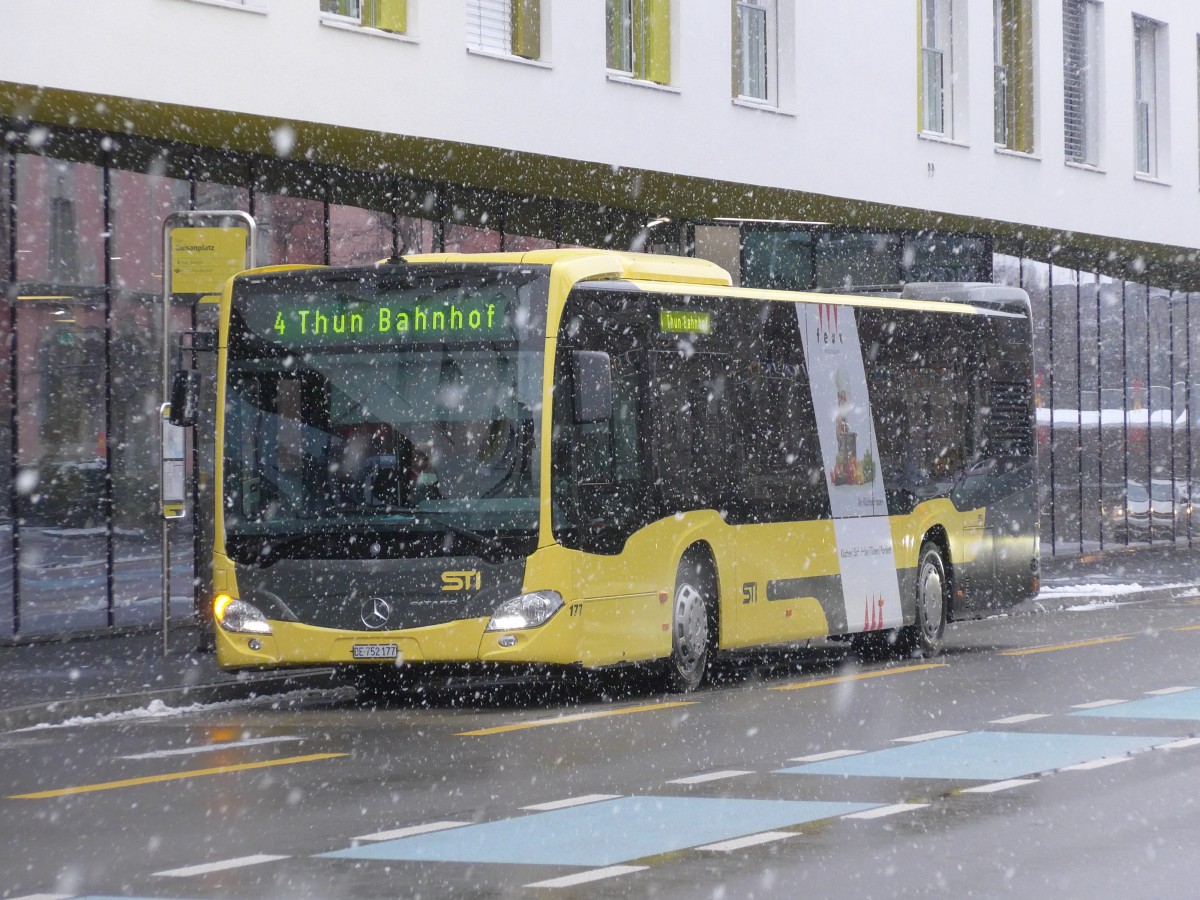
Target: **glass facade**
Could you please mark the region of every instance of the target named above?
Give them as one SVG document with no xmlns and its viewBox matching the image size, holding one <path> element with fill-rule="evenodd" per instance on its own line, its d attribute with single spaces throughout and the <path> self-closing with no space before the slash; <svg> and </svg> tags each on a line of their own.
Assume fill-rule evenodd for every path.
<svg viewBox="0 0 1200 900">
<path fill-rule="evenodd" d="M 258 263 L 371 263 L 396 253 L 518 251 L 562 246 L 639 247 L 656 252 L 708 252 L 695 236 L 716 226 L 662 219 L 646 213 L 542 197 L 509 195 L 292 161 L 287 162 L 129 138 L 9 123 L 0 156 L 0 342 L 0 449 L 0 639 L 157 623 L 159 613 L 161 553 L 157 499 L 163 219 L 187 208 L 249 211 L 259 224 Z M 1135 260 L 1097 265 L 1064 249 L 998 253 L 989 235 L 748 223 L 730 232 L 719 259 L 745 285 L 807 290 L 865 289 L 917 281 L 992 281 L 1024 287 L 1033 301 L 1043 552 L 1049 554 L 1188 541 L 1200 534 L 1192 503 L 1200 497 L 1200 444 L 1192 426 L 1200 352 L 1200 294 L 1183 293 Z M 206 521 L 204 514 L 173 527 L 173 611 L 190 616 L 196 593 L 205 598 Z M 191 462 L 197 475 L 199 511 L 210 501 L 212 452 L 201 430 Z M 175 330 L 212 326 L 214 306 L 180 304 L 173 312 Z"/>
</svg>

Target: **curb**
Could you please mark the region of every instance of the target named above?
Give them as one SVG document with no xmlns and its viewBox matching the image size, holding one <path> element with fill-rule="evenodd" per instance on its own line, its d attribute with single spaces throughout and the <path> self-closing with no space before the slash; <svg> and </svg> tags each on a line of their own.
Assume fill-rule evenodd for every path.
<svg viewBox="0 0 1200 900">
<path fill-rule="evenodd" d="M 0 710 L 0 731 L 10 731 L 40 724 L 57 724 L 77 716 L 90 716 L 124 712 L 142 708 L 157 700 L 168 706 L 253 699 L 272 696 L 298 690 L 328 690 L 346 685 L 331 669 L 313 669 L 274 675 L 258 676 L 245 680 L 192 685 L 175 688 L 63 699 Z"/>
</svg>

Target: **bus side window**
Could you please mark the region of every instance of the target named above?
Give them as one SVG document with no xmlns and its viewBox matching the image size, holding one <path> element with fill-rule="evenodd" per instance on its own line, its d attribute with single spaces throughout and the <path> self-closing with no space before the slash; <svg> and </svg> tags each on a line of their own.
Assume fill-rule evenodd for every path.
<svg viewBox="0 0 1200 900">
<path fill-rule="evenodd" d="M 827 518 L 830 514 L 811 393 L 794 306 L 774 303 L 762 307 L 756 339 L 740 348 L 735 407 L 741 453 L 740 486 L 731 514 L 738 520 L 762 522 L 795 519 Z"/>
<path fill-rule="evenodd" d="M 654 437 L 656 477 L 667 505 L 679 511 L 720 506 L 736 488 L 729 389 L 729 357 L 720 354 L 695 353 L 688 357 L 672 351 L 653 353 Z"/>
</svg>

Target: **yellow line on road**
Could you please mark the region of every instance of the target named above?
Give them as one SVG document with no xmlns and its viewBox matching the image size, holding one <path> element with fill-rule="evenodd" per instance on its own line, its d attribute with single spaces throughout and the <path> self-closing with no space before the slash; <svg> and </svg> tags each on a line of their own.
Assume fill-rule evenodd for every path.
<svg viewBox="0 0 1200 900">
<path fill-rule="evenodd" d="M 829 678 L 772 687 L 771 690 L 795 690 L 862 680 L 879 677 L 901 674 L 948 666 L 946 663 L 929 663 L 902 667 L 863 672 L 852 675 Z"/>
<path fill-rule="evenodd" d="M 1200 625 L 1193 625 L 1189 626 L 1183 626 L 1174 628 L 1173 630 L 1178 631 L 1191 631 L 1200 630 Z"/>
<path fill-rule="evenodd" d="M 1135 635 L 1117 635 L 1108 637 L 1049 645 L 1009 651 L 1002 651 L 997 655 L 1010 656 L 1016 656 L 1093 646 L 1122 641 L 1129 639 Z"/>
<path fill-rule="evenodd" d="M 508 725 L 456 733 L 456 736 L 481 736 L 564 724 L 621 715 L 646 712 L 651 712 L 693 705 L 698 701 L 683 701 L 651 704 L 616 709 L 546 718 Z"/>
<path fill-rule="evenodd" d="M 321 753 L 249 763 L 216 767 L 113 781 L 67 788 L 14 795 L 10 796 L 6 799 L 43 799 L 136 786 L 155 783 L 197 777 L 208 776 L 342 757 L 348 755 L 344 753 Z"/>
</svg>

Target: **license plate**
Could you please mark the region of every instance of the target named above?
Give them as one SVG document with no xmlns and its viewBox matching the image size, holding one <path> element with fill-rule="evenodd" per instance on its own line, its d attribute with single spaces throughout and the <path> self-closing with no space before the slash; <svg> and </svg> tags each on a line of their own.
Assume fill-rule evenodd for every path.
<svg viewBox="0 0 1200 900">
<path fill-rule="evenodd" d="M 357 659 L 398 659 L 398 644 L 356 644 L 352 646 L 352 658 Z"/>
</svg>

